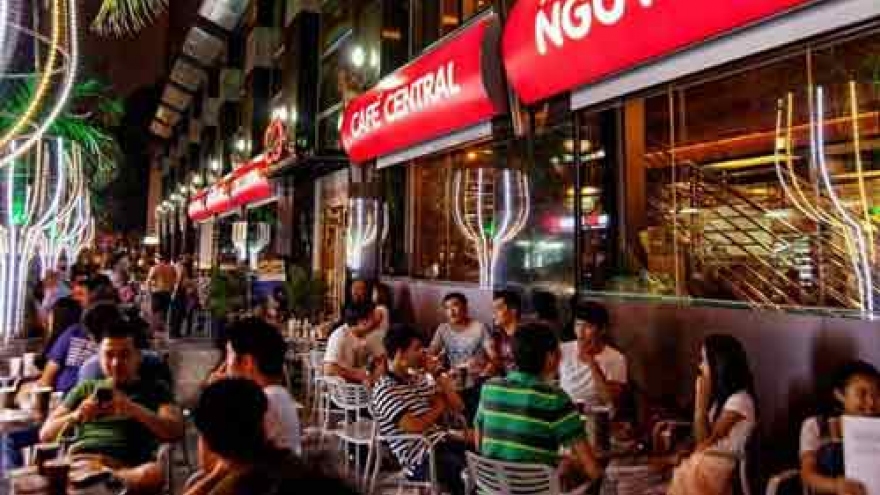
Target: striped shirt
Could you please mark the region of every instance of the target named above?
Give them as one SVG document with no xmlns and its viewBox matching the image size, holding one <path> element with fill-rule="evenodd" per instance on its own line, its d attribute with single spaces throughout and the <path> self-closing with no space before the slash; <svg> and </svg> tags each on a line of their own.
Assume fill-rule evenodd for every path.
<svg viewBox="0 0 880 495">
<path fill-rule="evenodd" d="M 561 389 L 543 381 L 537 376 L 515 371 L 508 374 L 506 378 L 496 378 L 483 386 L 478 410 L 475 419 L 475 425 L 481 436 L 480 453 L 486 457 L 505 461 L 544 464 L 554 466 L 558 463 L 560 449 L 586 438 L 585 425 L 571 400 Z"/>
<path fill-rule="evenodd" d="M 436 392 L 436 387 L 423 378 L 412 381 L 404 380 L 389 372 L 382 377 L 373 389 L 372 398 L 372 408 L 378 422 L 380 434 L 384 436 L 391 436 L 408 434 L 400 428 L 400 420 L 407 414 L 418 416 L 428 413 L 432 408 L 432 399 Z M 423 442 L 412 440 L 392 440 L 387 443 L 400 464 L 409 475 L 425 460 L 429 449 Z M 432 442 L 446 434 L 435 426 L 422 433 Z"/>
</svg>

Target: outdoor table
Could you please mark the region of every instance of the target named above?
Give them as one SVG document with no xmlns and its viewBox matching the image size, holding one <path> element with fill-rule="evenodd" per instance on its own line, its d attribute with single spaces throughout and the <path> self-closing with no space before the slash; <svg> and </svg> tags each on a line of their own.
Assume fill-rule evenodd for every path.
<svg viewBox="0 0 880 495">
<path fill-rule="evenodd" d="M 30 411 L 15 409 L 2 409 L 0 412 L 0 444 L 5 446 L 9 439 L 9 434 L 35 427 L 39 424 L 38 418 Z M 8 467 L 6 464 L 6 457 L 4 454 L 0 459 L 0 473 L 6 478 Z"/>
</svg>

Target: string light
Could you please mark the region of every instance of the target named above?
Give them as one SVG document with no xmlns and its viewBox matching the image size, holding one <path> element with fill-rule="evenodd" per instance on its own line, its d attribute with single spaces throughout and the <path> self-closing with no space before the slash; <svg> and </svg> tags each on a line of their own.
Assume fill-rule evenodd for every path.
<svg viewBox="0 0 880 495">
<path fill-rule="evenodd" d="M 51 125 L 58 117 L 69 99 L 76 76 L 76 69 L 78 62 L 78 35 L 77 31 L 78 21 L 75 0 L 64 2 L 56 0 L 53 3 L 53 18 L 52 27 L 53 36 L 49 49 L 51 64 L 47 63 L 33 100 L 29 108 L 0 140 L 0 150 L 9 147 L 11 152 L 0 158 L 0 170 L 28 152 L 45 134 Z M 56 34 L 61 31 L 63 20 L 60 13 L 63 5 L 67 5 L 68 21 L 63 31 L 69 35 L 69 53 L 67 53 L 67 65 L 61 91 L 55 104 L 45 118 L 27 138 L 19 146 L 13 147 L 7 146 L 26 125 L 30 124 L 42 97 L 37 99 L 37 95 L 46 93 L 40 90 L 42 86 L 48 87 L 50 77 L 53 73 L 54 58 L 57 53 L 65 54 L 61 47 Z"/>
</svg>

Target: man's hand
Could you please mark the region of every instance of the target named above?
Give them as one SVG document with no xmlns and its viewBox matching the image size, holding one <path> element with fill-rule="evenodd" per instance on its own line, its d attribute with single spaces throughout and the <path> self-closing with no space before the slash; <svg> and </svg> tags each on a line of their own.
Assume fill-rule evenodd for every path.
<svg viewBox="0 0 880 495">
<path fill-rule="evenodd" d="M 425 371 L 435 377 L 439 375 L 442 367 L 442 363 L 440 357 L 431 355 L 425 355 Z"/>
<path fill-rule="evenodd" d="M 101 406 L 100 404 L 94 396 L 91 396 L 82 401 L 75 413 L 75 418 L 78 423 L 85 423 L 92 422 L 103 414 L 106 414 L 106 408 Z"/>
<path fill-rule="evenodd" d="M 111 411 L 113 415 L 124 417 L 133 417 L 135 414 L 135 408 L 140 407 L 132 401 L 128 396 L 118 390 L 114 390 L 113 399 L 107 407 L 107 409 Z"/>
</svg>

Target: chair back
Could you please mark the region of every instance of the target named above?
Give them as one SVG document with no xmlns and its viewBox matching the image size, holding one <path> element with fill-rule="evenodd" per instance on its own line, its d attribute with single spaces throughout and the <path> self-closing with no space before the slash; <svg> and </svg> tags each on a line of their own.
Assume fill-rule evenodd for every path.
<svg viewBox="0 0 880 495">
<path fill-rule="evenodd" d="M 352 383 L 347 383 L 339 379 L 335 379 L 328 382 L 331 402 L 338 407 L 346 411 L 350 411 L 359 412 L 368 408 L 370 400 L 370 395 L 368 390 L 364 385 Z"/>
<path fill-rule="evenodd" d="M 558 478 L 554 470 L 549 466 L 537 464 L 513 463 L 488 459 L 468 451 L 467 456 L 468 473 L 477 493 L 489 495 L 555 495 L 561 493 Z"/>
<path fill-rule="evenodd" d="M 322 370 L 325 352 L 324 350 L 318 350 L 317 349 L 309 351 L 309 363 L 312 368 L 316 370 Z"/>
</svg>

